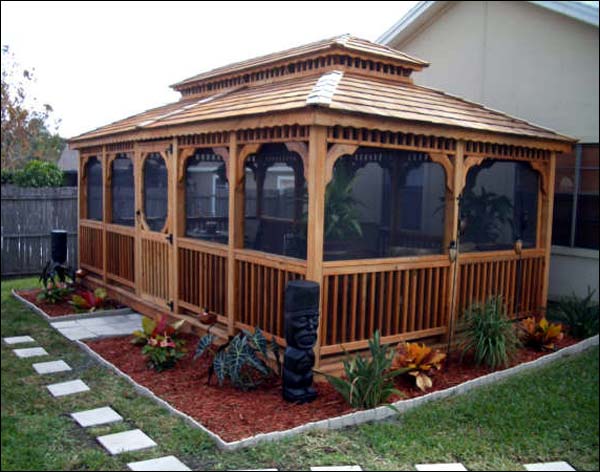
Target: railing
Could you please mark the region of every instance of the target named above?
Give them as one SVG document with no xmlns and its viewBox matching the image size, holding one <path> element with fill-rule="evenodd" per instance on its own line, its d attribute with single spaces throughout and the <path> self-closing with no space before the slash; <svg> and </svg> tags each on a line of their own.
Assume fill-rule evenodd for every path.
<svg viewBox="0 0 600 472">
<path fill-rule="evenodd" d="M 458 320 L 462 317 L 466 308 L 473 303 L 483 302 L 491 296 L 502 295 L 510 317 L 523 316 L 540 309 L 544 274 L 544 251 L 539 249 L 523 250 L 521 257 L 513 251 L 507 251 L 491 253 L 472 253 L 460 255 L 457 282 L 457 314 Z"/>
<path fill-rule="evenodd" d="M 79 229 L 80 232 L 79 237 L 80 263 L 81 267 L 90 271 L 101 274 L 103 270 L 103 223 L 91 220 L 80 220 Z"/>
<path fill-rule="evenodd" d="M 235 250 L 237 284 L 238 288 L 236 303 L 236 328 L 251 328 L 258 326 L 268 334 L 273 335 L 278 342 L 283 343 L 284 336 L 284 297 L 286 284 L 291 280 L 304 279 L 306 274 L 306 262 L 282 256 L 269 255 L 249 250 Z"/>
<path fill-rule="evenodd" d="M 169 283 L 171 275 L 170 266 L 170 247 L 168 242 L 163 241 L 165 235 L 157 234 L 156 238 L 151 238 L 146 235 L 141 239 L 141 272 L 140 276 L 141 282 L 141 290 L 142 294 L 156 299 L 157 302 L 170 300 Z"/>
<path fill-rule="evenodd" d="M 227 317 L 227 247 L 222 245 L 180 237 L 178 241 L 179 301 L 180 307 L 193 312 L 199 313 L 204 309 L 217 314 L 223 317 Z M 226 322 L 226 319 L 220 320 Z"/>
<path fill-rule="evenodd" d="M 135 267 L 134 262 L 135 254 L 135 232 L 134 228 L 111 224 L 106 226 L 107 262 L 107 278 L 128 287 L 133 288 L 135 284 Z"/>
<path fill-rule="evenodd" d="M 449 283 L 449 271 L 450 263 L 447 256 L 424 256 L 417 258 L 386 259 L 334 262 L 324 262 L 324 276 L 322 288 L 321 354 L 326 355 L 365 348 L 374 331 L 378 329 L 384 342 L 394 342 L 443 334 L 446 330 L 448 315 L 447 295 Z"/>
</svg>

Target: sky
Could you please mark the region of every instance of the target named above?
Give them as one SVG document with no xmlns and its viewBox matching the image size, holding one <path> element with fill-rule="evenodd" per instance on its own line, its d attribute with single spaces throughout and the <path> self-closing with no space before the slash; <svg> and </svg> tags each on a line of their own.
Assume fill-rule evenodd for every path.
<svg viewBox="0 0 600 472">
<path fill-rule="evenodd" d="M 33 69 L 37 81 L 28 89 L 40 104 L 47 103 L 53 107 L 60 135 L 68 138 L 153 107 L 178 100 L 179 94 L 170 89 L 169 85 L 204 71 L 234 62 L 346 33 L 373 41 L 400 19 L 417 1 L 260 2 L 14 2 L 2 1 L 1 6 L 1 44 L 8 45 L 21 67 Z"/>
</svg>

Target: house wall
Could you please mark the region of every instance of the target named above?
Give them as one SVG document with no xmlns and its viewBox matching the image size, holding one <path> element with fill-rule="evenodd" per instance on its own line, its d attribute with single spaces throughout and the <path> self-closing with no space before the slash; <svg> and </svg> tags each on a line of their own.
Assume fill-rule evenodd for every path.
<svg viewBox="0 0 600 472">
<path fill-rule="evenodd" d="M 574 137 L 585 143 L 599 143 L 598 120 L 599 99 L 598 90 L 598 28 L 526 2 L 464 2 L 450 2 L 410 36 L 392 41 L 389 45 L 405 52 L 430 61 L 430 67 L 414 75 L 415 83 L 443 90 Z M 553 248 L 551 267 L 549 296 L 554 299 L 574 291 L 581 296 L 587 294 L 587 284 L 596 289 L 597 299 L 599 263 L 597 250 Z"/>
</svg>

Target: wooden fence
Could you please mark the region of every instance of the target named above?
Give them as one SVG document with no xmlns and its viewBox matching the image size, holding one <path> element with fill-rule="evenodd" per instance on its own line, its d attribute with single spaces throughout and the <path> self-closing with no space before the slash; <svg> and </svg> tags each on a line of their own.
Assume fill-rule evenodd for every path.
<svg viewBox="0 0 600 472">
<path fill-rule="evenodd" d="M 68 263 L 74 267 L 77 263 L 77 187 L 39 188 L 22 188 L 11 185 L 2 185 L 1 193 L 1 277 L 38 274 L 50 256 L 50 233 L 52 229 L 65 229 L 68 234 Z"/>
</svg>

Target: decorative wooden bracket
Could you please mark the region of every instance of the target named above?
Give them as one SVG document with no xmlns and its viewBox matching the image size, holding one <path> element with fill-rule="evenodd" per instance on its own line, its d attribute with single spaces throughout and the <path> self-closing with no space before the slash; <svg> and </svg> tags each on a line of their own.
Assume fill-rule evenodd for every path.
<svg viewBox="0 0 600 472">
<path fill-rule="evenodd" d="M 451 193 L 453 192 L 454 183 L 453 179 L 454 171 L 454 167 L 447 154 L 441 153 L 429 153 L 429 156 L 432 161 L 442 166 L 445 172 L 445 179 L 447 191 Z"/>
<path fill-rule="evenodd" d="M 359 146 L 358 145 L 342 144 L 334 144 L 327 152 L 325 167 L 325 185 L 327 185 L 331 180 L 333 176 L 333 170 L 335 163 L 337 159 L 345 155 L 351 155 L 355 153 Z"/>
<path fill-rule="evenodd" d="M 469 156 L 464 159 L 463 173 L 460 179 L 459 188 L 454 190 L 456 190 L 458 194 L 462 194 L 464 189 L 469 171 L 471 168 L 482 164 L 482 162 L 488 157 L 480 156 Z"/>
<path fill-rule="evenodd" d="M 178 184 L 184 183 L 183 182 L 185 174 L 185 166 L 188 159 L 193 156 L 195 152 L 195 148 L 185 148 L 181 150 L 177 158 L 177 180 Z"/>
<path fill-rule="evenodd" d="M 222 158 L 225 165 L 226 175 L 229 182 L 229 168 L 230 156 L 229 149 L 226 147 L 213 147 L 212 149 L 214 153 Z"/>
<path fill-rule="evenodd" d="M 236 188 L 240 184 L 243 179 L 245 174 L 244 171 L 245 161 L 247 157 L 253 154 L 257 153 L 261 146 L 261 143 L 245 144 L 240 150 L 238 154 L 237 167 L 237 178 L 235 183 L 230 182 L 230 186 L 234 184 Z"/>
<path fill-rule="evenodd" d="M 306 179 L 308 175 L 308 145 L 304 142 L 286 142 L 285 145 L 288 151 L 297 153 L 301 157 L 303 165 L 303 171 Z"/>
<path fill-rule="evenodd" d="M 544 196 L 548 194 L 549 183 L 550 185 L 549 179 L 550 167 L 549 162 L 543 161 L 528 161 L 531 168 L 539 173 L 541 177 L 541 189 Z"/>
</svg>

